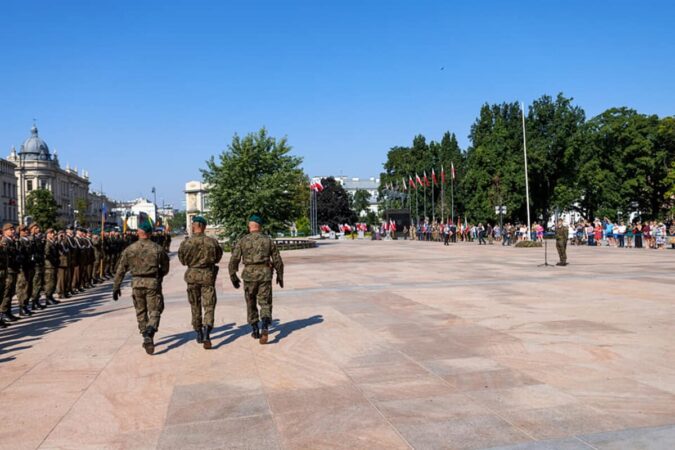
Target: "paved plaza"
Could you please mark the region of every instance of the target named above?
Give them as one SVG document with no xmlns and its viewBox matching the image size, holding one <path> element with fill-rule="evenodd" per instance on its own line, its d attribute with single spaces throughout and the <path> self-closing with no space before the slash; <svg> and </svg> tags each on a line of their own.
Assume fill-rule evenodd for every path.
<svg viewBox="0 0 675 450">
<path fill-rule="evenodd" d="M 329 448 L 398 449 L 675 449 L 675 251 L 569 247 L 569 267 L 536 267 L 543 259 L 543 250 L 457 244 L 449 247 L 434 243 L 399 241 L 332 241 L 313 249 L 284 252 L 286 289 L 275 289 L 274 326 L 269 345 L 263 346 L 249 337 L 242 292 L 233 290 L 226 275 L 227 257 L 221 264 L 213 350 L 205 351 L 193 341 L 182 268 L 172 252 L 171 272 L 165 281 L 166 303 L 154 356 L 147 356 L 141 347 L 128 284 L 119 303 L 111 301 L 109 283 L 0 332 L 0 447 L 4 449 L 63 448 L 188 448 L 313 449 Z"/>
</svg>

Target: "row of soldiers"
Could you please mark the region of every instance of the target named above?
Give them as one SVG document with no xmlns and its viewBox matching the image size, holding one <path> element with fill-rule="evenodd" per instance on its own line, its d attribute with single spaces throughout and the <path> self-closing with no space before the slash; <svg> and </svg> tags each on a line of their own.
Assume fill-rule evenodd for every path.
<svg viewBox="0 0 675 450">
<path fill-rule="evenodd" d="M 11 223 L 5 223 L 2 228 L 2 236 L 0 243 L 0 328 L 4 328 L 21 317 L 32 316 L 36 311 L 59 303 L 54 294 L 61 300 L 80 293 L 113 276 L 123 250 L 136 240 L 136 236 L 130 233 L 123 234 L 116 231 L 98 233 L 82 228 L 69 227 L 65 230 L 47 229 L 44 233 L 38 224 L 22 225 L 17 228 Z M 15 296 L 18 308 L 18 317 L 12 312 L 12 302 Z M 41 302 L 42 293 L 45 299 Z"/>
</svg>

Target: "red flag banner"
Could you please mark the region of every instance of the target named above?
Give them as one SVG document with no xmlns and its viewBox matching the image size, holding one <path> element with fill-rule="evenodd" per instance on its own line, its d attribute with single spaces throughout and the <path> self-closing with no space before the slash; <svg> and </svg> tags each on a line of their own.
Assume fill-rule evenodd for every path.
<svg viewBox="0 0 675 450">
<path fill-rule="evenodd" d="M 409 176 L 409 186 L 412 188 L 416 189 L 416 185 L 411 176 Z"/>
<path fill-rule="evenodd" d="M 444 168 L 442 165 L 441 174 L 441 183 L 444 184 L 445 184 L 445 175 Z"/>
<path fill-rule="evenodd" d="M 420 179 L 419 175 L 416 174 L 416 179 L 417 183 L 421 186 L 424 186 L 424 184 L 422 180 Z"/>
<path fill-rule="evenodd" d="M 435 186 L 439 185 L 438 184 L 437 179 L 435 173 L 435 171 L 432 167 L 432 181 Z"/>
</svg>

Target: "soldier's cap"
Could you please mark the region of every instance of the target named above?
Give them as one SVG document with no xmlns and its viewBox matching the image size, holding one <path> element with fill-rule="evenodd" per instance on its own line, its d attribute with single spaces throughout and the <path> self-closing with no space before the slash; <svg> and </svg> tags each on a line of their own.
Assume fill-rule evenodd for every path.
<svg viewBox="0 0 675 450">
<path fill-rule="evenodd" d="M 198 223 L 204 226 L 208 225 L 207 224 L 207 220 L 202 216 L 200 215 L 196 215 L 192 217 L 192 223 Z"/>
<path fill-rule="evenodd" d="M 31 223 L 28 227 L 28 230 L 32 230 L 34 228 L 40 226 L 35 222 Z"/>
<path fill-rule="evenodd" d="M 264 220 L 263 219 L 260 215 L 256 214 L 252 214 L 249 218 L 248 221 L 258 223 L 259 225 L 263 225 L 264 224 Z"/>
<path fill-rule="evenodd" d="M 3 232 L 10 229 L 14 229 L 15 228 L 13 224 L 11 223 L 5 223 L 2 228 Z"/>
<path fill-rule="evenodd" d="M 52 228 L 48 228 L 46 231 L 46 234 L 53 233 L 56 231 Z"/>
<path fill-rule="evenodd" d="M 18 230 L 19 232 L 23 231 L 27 231 L 28 229 L 25 224 L 24 226 L 23 224 L 19 226 Z"/>
<path fill-rule="evenodd" d="M 153 229 L 152 225 L 146 222 L 139 224 L 138 228 L 148 234 L 152 233 Z"/>
<path fill-rule="evenodd" d="M 74 227 L 73 225 L 69 225 L 66 229 L 67 230 L 74 231 Z"/>
</svg>

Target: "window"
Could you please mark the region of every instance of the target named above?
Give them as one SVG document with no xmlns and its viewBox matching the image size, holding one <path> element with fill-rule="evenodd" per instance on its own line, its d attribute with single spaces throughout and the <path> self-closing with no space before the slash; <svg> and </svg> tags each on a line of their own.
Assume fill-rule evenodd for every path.
<svg viewBox="0 0 675 450">
<path fill-rule="evenodd" d="M 39 182 L 41 190 L 42 189 L 47 189 L 47 181 L 45 179 L 41 179 Z"/>
<path fill-rule="evenodd" d="M 32 191 L 33 189 L 33 184 L 32 180 L 27 180 L 26 183 L 26 190 L 28 191 Z"/>
</svg>

